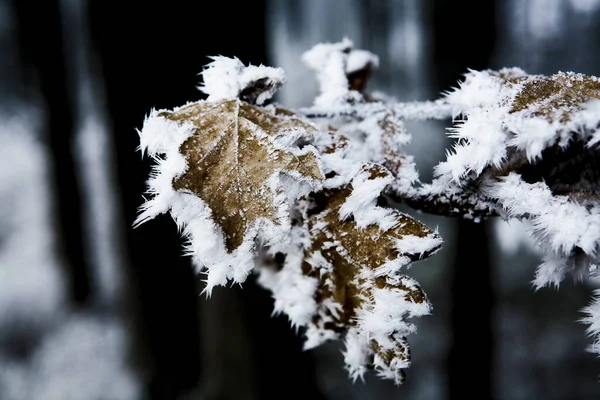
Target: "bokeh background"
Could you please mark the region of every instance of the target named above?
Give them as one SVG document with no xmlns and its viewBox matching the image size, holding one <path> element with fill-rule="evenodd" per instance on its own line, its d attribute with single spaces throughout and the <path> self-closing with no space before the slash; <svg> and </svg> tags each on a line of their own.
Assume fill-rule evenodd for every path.
<svg viewBox="0 0 600 400">
<path fill-rule="evenodd" d="M 380 56 L 380 67 L 368 86 L 403 101 L 432 99 L 456 85 L 468 68 L 477 69 L 518 66 L 531 73 L 550 74 L 561 70 L 600 75 L 600 0 L 261 0 L 246 2 L 67 0 L 0 0 L 0 331 L 0 400 L 270 399 L 431 400 L 484 399 L 600 399 L 600 360 L 585 350 L 590 340 L 578 319 L 598 282 L 565 282 L 560 289 L 533 290 L 530 284 L 539 257 L 519 222 L 488 221 L 479 224 L 420 214 L 417 218 L 440 230 L 446 245 L 436 256 L 415 265 L 410 272 L 422 285 L 434 305 L 434 314 L 417 321 L 419 333 L 410 338 L 414 360 L 406 383 L 399 388 L 368 373 L 364 383 L 348 380 L 338 342 L 303 353 L 301 334 L 291 329 L 285 317 L 271 317 L 272 298 L 251 279 L 242 286 L 215 289 L 211 300 L 201 296 L 202 282 L 182 253 L 181 240 L 170 217 L 164 216 L 133 230 L 132 223 L 143 197 L 150 161 L 141 157 L 136 130 L 152 108 L 171 108 L 200 98 L 198 74 L 212 55 L 236 56 L 246 63 L 282 66 L 290 79 L 276 99 L 288 107 L 309 106 L 318 89 L 312 73 L 299 61 L 302 53 L 318 42 L 352 39 L 357 47 L 370 50 Z M 415 155 L 423 180 L 430 180 L 432 167 L 443 158 L 450 143 L 443 133 L 449 122 L 409 123 L 414 140 L 407 151 Z"/>
</svg>

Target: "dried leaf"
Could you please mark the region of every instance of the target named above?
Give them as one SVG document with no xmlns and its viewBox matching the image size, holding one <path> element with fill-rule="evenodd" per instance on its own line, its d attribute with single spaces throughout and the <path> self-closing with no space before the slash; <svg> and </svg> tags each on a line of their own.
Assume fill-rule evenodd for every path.
<svg viewBox="0 0 600 400">
<path fill-rule="evenodd" d="M 544 260 L 538 269 L 533 283 L 537 288 L 547 285 L 559 285 L 569 272 L 578 277 L 596 268 L 599 261 L 597 248 L 600 244 L 600 211 L 598 194 L 600 149 L 600 78 L 571 72 L 560 72 L 551 76 L 529 75 L 517 67 L 498 71 L 469 71 L 460 87 L 446 96 L 446 101 L 452 106 L 456 119 L 449 135 L 457 140 L 446 160 L 436 167 L 437 178 L 429 185 L 424 185 L 417 200 L 421 202 L 423 210 L 435 210 L 477 219 L 481 216 L 497 214 L 507 218 L 528 219 L 531 223 L 531 232 L 537 247 L 545 253 Z"/>
<path fill-rule="evenodd" d="M 334 324 L 343 327 L 354 324 L 357 309 L 361 307 L 362 298 L 371 296 L 360 292 L 366 287 L 371 288 L 375 286 L 381 288 L 385 286 L 385 277 L 390 271 L 383 264 L 399 261 L 403 265 L 425 257 L 437 250 L 437 246 L 418 252 L 403 252 L 398 248 L 397 243 L 407 237 L 432 239 L 436 236 L 434 232 L 419 222 L 400 212 L 394 212 L 397 222 L 396 227 L 384 231 L 377 225 L 373 224 L 364 229 L 358 229 L 352 218 L 340 222 L 339 213 L 340 209 L 352 191 L 351 186 L 340 190 L 326 191 L 322 200 L 326 206 L 324 210 L 307 218 L 312 245 L 307 252 L 303 267 L 308 275 L 318 274 L 324 285 L 318 296 L 329 299 L 340 305 L 343 312 L 334 317 Z M 422 302 L 425 297 L 421 294 L 414 294 L 414 298 Z M 375 279 L 375 282 L 366 282 L 367 279 Z"/>
<path fill-rule="evenodd" d="M 456 141 L 447 159 L 436 167 L 437 178 L 429 185 L 424 185 L 416 196 L 411 196 L 408 202 L 416 208 L 426 211 L 477 219 L 491 215 L 502 214 L 503 200 L 489 197 L 488 188 L 512 172 L 519 173 L 527 183 L 543 182 L 555 193 L 565 194 L 574 193 L 593 194 L 599 178 L 595 168 L 598 150 L 595 145 L 599 140 L 600 78 L 569 72 L 562 72 L 548 76 L 527 74 L 519 68 L 506 68 L 499 71 L 470 71 L 457 89 L 449 93 L 445 99 L 455 114 L 454 126 L 448 132 Z"/>
<path fill-rule="evenodd" d="M 389 172 L 379 165 L 370 163 L 363 166 L 356 179 L 350 184 L 312 194 L 310 198 L 300 202 L 299 209 L 303 210 L 296 220 L 296 251 L 289 248 L 278 254 L 280 265 L 278 269 L 266 268 L 261 271 L 261 283 L 273 291 L 277 311 L 286 312 L 294 325 L 306 325 L 306 348 L 312 348 L 328 340 L 343 337 L 346 343 L 346 363 L 352 378 L 362 377 L 368 366 L 372 366 L 383 376 L 402 383 L 405 368 L 410 365 L 410 355 L 405 336 L 415 331 L 415 327 L 406 318 L 428 314 L 431 306 L 425 294 L 415 280 L 399 272 L 413 261 L 425 258 L 439 249 L 441 241 L 437 233 L 401 212 L 376 205 L 376 197 L 387 183 L 393 179 Z M 300 307 L 299 304 L 312 304 L 312 308 Z M 371 223 L 365 215 L 374 216 Z"/>
<path fill-rule="evenodd" d="M 187 251 L 199 271 L 207 270 L 206 291 L 209 295 L 215 285 L 225 285 L 228 281 L 243 282 L 254 267 L 256 254 L 260 246 L 289 241 L 291 234 L 291 209 L 295 200 L 321 188 L 324 177 L 318 152 L 310 143 L 313 135 L 317 134 L 316 128 L 289 111 L 272 107 L 257 107 L 236 98 L 191 103 L 171 111 L 154 111 L 146 120 L 140 134 L 141 149 L 157 160 L 148 183 L 148 192 L 152 195 L 142 206 L 136 224 L 140 224 L 162 213 L 169 212 L 188 241 Z"/>
<path fill-rule="evenodd" d="M 595 77 L 572 73 L 560 73 L 549 76 L 531 75 L 504 78 L 507 85 L 520 87 L 519 93 L 512 99 L 510 113 L 525 112 L 533 116 L 546 118 L 550 122 L 557 120 L 564 124 L 571 119 L 570 114 L 576 111 L 581 111 L 585 102 L 594 99 L 600 99 L 600 80 Z"/>
<path fill-rule="evenodd" d="M 233 251 L 240 246 L 248 230 L 260 219 L 266 219 L 276 223 L 278 210 L 274 198 L 277 194 L 272 191 L 271 176 L 280 172 L 304 179 L 319 180 L 324 179 L 314 153 L 297 154 L 276 144 L 288 135 L 293 136 L 295 131 L 306 130 L 308 125 L 297 119 L 276 116 L 260 108 L 238 100 L 226 100 L 215 103 L 203 102 L 191 104 L 173 112 L 164 112 L 158 115 L 173 121 L 192 123 L 196 128 L 195 133 L 184 142 L 180 150 L 187 160 L 189 170 L 173 181 L 173 187 L 177 190 L 189 191 L 202 199 L 211 209 L 215 223 L 222 229 L 228 251 Z"/>
<path fill-rule="evenodd" d="M 436 233 L 419 222 L 400 212 L 394 210 L 395 226 L 389 229 L 383 229 L 375 223 L 360 230 L 353 219 L 340 220 L 340 210 L 352 192 L 352 186 L 341 189 L 325 192 L 319 201 L 320 205 L 307 220 L 312 245 L 305 254 L 302 272 L 319 280 L 316 296 L 317 310 L 309 328 L 326 338 L 332 336 L 325 331 L 332 331 L 338 334 L 343 333 L 350 327 L 369 337 L 368 347 L 361 350 L 375 355 L 377 360 L 374 364 L 379 373 L 401 382 L 403 374 L 401 370 L 410 364 L 410 355 L 405 336 L 413 330 L 413 326 L 406 322 L 395 321 L 397 331 L 392 323 L 387 325 L 388 332 L 378 332 L 372 320 L 386 317 L 384 309 L 388 307 L 403 310 L 398 317 L 412 309 L 417 316 L 428 313 L 430 306 L 426 296 L 418 284 L 411 278 L 396 273 L 400 268 L 416 260 L 427 257 L 438 249 L 441 243 Z M 389 300 L 394 299 L 396 304 L 377 304 L 381 293 Z M 360 374 L 361 367 L 350 365 L 351 373 Z M 403 246 L 404 242 L 421 243 L 416 246 Z M 374 179 L 381 169 L 374 169 Z"/>
</svg>

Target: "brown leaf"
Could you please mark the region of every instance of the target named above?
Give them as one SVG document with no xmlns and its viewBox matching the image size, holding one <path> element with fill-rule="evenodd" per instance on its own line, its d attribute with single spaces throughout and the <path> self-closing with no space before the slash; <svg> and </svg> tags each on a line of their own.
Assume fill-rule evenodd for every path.
<svg viewBox="0 0 600 400">
<path fill-rule="evenodd" d="M 397 222 L 391 229 L 384 230 L 374 223 L 360 230 L 352 218 L 340 220 L 339 211 L 352 192 L 352 185 L 343 188 L 325 191 L 316 199 L 314 208 L 306 216 L 311 246 L 305 253 L 303 273 L 319 280 L 316 296 L 318 310 L 311 324 L 318 331 L 332 331 L 339 334 L 354 326 L 368 331 L 369 327 L 361 327 L 360 312 L 371 312 L 374 308 L 374 296 L 376 292 L 385 290 L 397 293 L 406 302 L 429 307 L 428 299 L 418 284 L 411 278 L 382 269 L 385 264 L 396 261 L 404 265 L 427 256 L 438 250 L 441 242 L 435 232 L 419 222 L 400 212 L 391 210 Z M 380 343 L 375 334 L 370 343 L 370 350 L 378 357 L 376 365 L 385 365 L 389 368 L 405 368 L 409 363 L 410 355 L 405 337 L 393 332 L 388 338 L 394 345 Z M 396 242 L 409 238 L 433 239 L 430 246 L 425 249 L 401 251 Z M 371 166 L 371 180 L 388 173 L 383 167 Z"/>
<path fill-rule="evenodd" d="M 411 358 L 410 348 L 406 337 L 396 334 L 394 334 L 389 337 L 391 343 L 393 344 L 391 348 L 387 349 L 379 344 L 375 341 L 371 341 L 371 346 L 374 353 L 374 365 L 384 376 L 395 380 L 399 383 L 403 382 L 405 378 L 405 374 L 403 370 L 409 365 Z"/>
<path fill-rule="evenodd" d="M 560 73 L 549 76 L 536 75 L 505 78 L 505 82 L 510 85 L 523 85 L 521 89 L 512 102 L 509 113 L 515 113 L 523 111 L 535 116 L 542 116 L 550 122 L 557 120 L 562 123 L 569 122 L 571 112 L 582 110 L 583 104 L 591 99 L 600 99 L 600 80 L 595 77 L 572 73 Z"/>
<path fill-rule="evenodd" d="M 312 247 L 307 251 L 303 269 L 309 275 L 318 276 L 323 284 L 318 297 L 328 298 L 341 305 L 343 312 L 333 319 L 335 326 L 342 328 L 355 324 L 354 317 L 364 298 L 368 298 L 370 294 L 361 292 L 366 284 L 360 273 L 366 269 L 377 273 L 377 268 L 390 261 L 396 260 L 401 257 L 408 257 L 411 261 L 426 257 L 438 248 L 429 249 L 425 254 L 411 254 L 401 253 L 396 249 L 395 241 L 408 236 L 424 237 L 435 235 L 434 231 L 403 213 L 395 212 L 398 223 L 393 229 L 382 231 L 378 225 L 373 224 L 364 229 L 358 229 L 352 218 L 341 222 L 338 215 L 340 208 L 352 191 L 351 185 L 343 189 L 326 191 L 322 199 L 325 209 L 316 214 L 309 216 L 308 223 Z M 325 269 L 310 260 L 316 253 L 323 257 L 332 271 Z M 369 283 L 369 287 L 386 288 L 385 277 L 379 277 Z M 421 291 L 410 294 L 411 300 L 419 303 L 425 301 L 425 297 Z"/>
<path fill-rule="evenodd" d="M 172 121 L 194 124 L 196 132 L 182 144 L 180 151 L 187 159 L 188 169 L 184 174 L 173 181 L 173 187 L 177 190 L 188 191 L 200 197 L 211 209 L 214 222 L 223 230 L 227 250 L 231 252 L 240 246 L 248 230 L 261 218 L 277 223 L 277 208 L 275 197 L 280 193 L 274 193 L 269 183 L 273 174 L 286 173 L 301 179 L 320 180 L 324 179 L 314 152 L 294 153 L 290 149 L 277 145 L 275 141 L 300 130 L 305 131 L 315 128 L 289 115 L 275 115 L 267 109 L 251 105 L 236 99 L 216 102 L 199 102 L 190 104 L 172 112 L 163 112 L 159 115 Z"/>
</svg>

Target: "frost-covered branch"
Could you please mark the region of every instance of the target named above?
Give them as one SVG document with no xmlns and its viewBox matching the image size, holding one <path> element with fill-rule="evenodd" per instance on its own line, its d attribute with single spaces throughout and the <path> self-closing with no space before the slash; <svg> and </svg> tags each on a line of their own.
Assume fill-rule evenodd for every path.
<svg viewBox="0 0 600 400">
<path fill-rule="evenodd" d="M 341 105 L 333 107 L 314 106 L 300 109 L 299 112 L 309 119 L 327 119 L 339 117 L 348 117 L 357 120 L 363 120 L 375 114 L 387 113 L 391 113 L 404 120 L 443 120 L 451 117 L 451 106 L 443 99 L 439 99 L 434 101 L 406 102 L 400 103 L 384 99 L 378 102 L 364 102 L 352 105 Z"/>
<path fill-rule="evenodd" d="M 367 51 L 355 49 L 347 38 L 340 43 L 321 43 L 304 54 L 303 59 L 316 73 L 321 90 L 313 105 L 298 112 L 267 102 L 286 80 L 282 69 L 259 66 L 244 66 L 240 60 L 216 56 L 203 72 L 203 90 L 209 98 L 170 110 L 151 111 L 140 133 L 140 148 L 157 162 L 148 182 L 149 199 L 141 208 L 138 225 L 169 211 L 187 241 L 187 250 L 199 272 L 206 276 L 206 293 L 229 282 L 242 283 L 252 273 L 258 274 L 259 282 L 274 294 L 275 312 L 287 314 L 292 325 L 303 331 L 306 349 L 336 338 L 345 341 L 344 361 L 352 379 L 361 378 L 370 367 L 399 385 L 410 362 L 407 336 L 417 330 L 411 318 L 428 314 L 432 307 L 419 284 L 405 273 L 410 264 L 434 254 L 443 243 L 436 232 L 388 205 L 382 199 L 406 203 L 417 210 L 478 220 L 492 216 L 530 220 L 535 241 L 545 255 L 533 281 L 536 287 L 559 285 L 566 275 L 589 276 L 597 270 L 600 239 L 599 169 L 600 79 L 575 73 L 559 73 L 551 76 L 529 75 L 517 68 L 494 71 L 469 71 L 459 86 L 433 101 L 402 103 L 367 92 L 368 79 L 380 63 L 378 57 Z M 411 139 L 404 120 L 452 119 L 447 134 L 456 140 L 445 161 L 436 166 L 433 182 L 421 182 L 413 157 L 403 151 Z M 599 336 L 596 320 L 600 310 L 597 300 L 587 310 L 591 335 Z"/>
<path fill-rule="evenodd" d="M 536 288 L 559 284 L 569 273 L 578 278 L 596 274 L 600 241 L 599 167 L 600 163 L 600 79 L 566 71 L 549 76 L 529 75 L 519 68 L 506 68 L 499 71 L 469 71 L 459 86 L 433 102 L 397 103 L 386 98 L 378 99 L 363 92 L 348 97 L 346 101 L 324 103 L 322 99 L 331 98 L 322 92 L 313 106 L 301 111 L 324 129 L 334 130 L 334 134 L 348 137 L 355 146 L 349 145 L 345 157 L 356 160 L 368 158 L 387 167 L 396 178 L 384 191 L 387 198 L 430 213 L 469 218 L 476 221 L 491 216 L 526 219 L 531 222 L 531 234 L 544 255 L 533 282 Z M 403 153 L 402 147 L 411 139 L 402 122 L 411 119 L 444 119 L 449 117 L 453 119 L 447 135 L 456 140 L 446 159 L 435 168 L 435 179 L 430 183 L 421 182 L 411 157 Z M 334 57 L 330 55 L 320 63 L 319 79 L 332 72 L 333 66 L 325 61 Z M 347 47 L 335 57 L 342 60 L 354 50 Z M 331 43 L 328 48 L 333 52 L 340 49 Z M 388 136 L 402 140 L 387 140 Z M 344 68 L 338 68 L 338 76 Z"/>
</svg>

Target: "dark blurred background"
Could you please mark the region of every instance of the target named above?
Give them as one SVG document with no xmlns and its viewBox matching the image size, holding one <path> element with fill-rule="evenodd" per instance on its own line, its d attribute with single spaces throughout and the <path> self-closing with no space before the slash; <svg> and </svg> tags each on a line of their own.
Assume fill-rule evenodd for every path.
<svg viewBox="0 0 600 400">
<path fill-rule="evenodd" d="M 400 101 L 433 99 L 456 84 L 466 70 L 518 66 L 533 74 L 572 70 L 600 76 L 600 0 L 385 0 L 374 2 L 355 0 L 263 0 L 248 2 L 65 0 L 0 0 L 0 349 L 0 400 L 262 399 L 464 399 L 600 399 L 600 361 L 586 351 L 585 327 L 577 321 L 598 282 L 564 283 L 560 290 L 544 289 L 534 293 L 530 284 L 539 259 L 520 222 L 487 221 L 479 224 L 426 215 L 416 216 L 440 232 L 446 241 L 443 251 L 409 270 L 430 296 L 435 313 L 418 321 L 419 333 L 410 338 L 414 360 L 405 385 L 398 387 L 369 373 L 365 382 L 352 383 L 343 367 L 339 342 L 303 353 L 301 335 L 290 328 L 286 317 L 271 317 L 271 296 L 250 280 L 241 287 L 216 288 L 211 299 L 201 296 L 202 282 L 182 252 L 182 242 L 170 217 L 166 215 L 135 229 L 131 227 L 143 195 L 151 161 L 141 158 L 136 131 L 152 108 L 170 108 L 204 97 L 196 88 L 209 55 L 237 56 L 245 63 L 283 66 L 290 80 L 276 99 L 288 107 L 309 106 L 318 89 L 313 74 L 299 61 L 302 53 L 318 42 L 352 39 L 357 47 L 373 51 L 380 57 L 380 67 L 368 88 L 396 97 Z M 407 152 L 414 154 L 425 182 L 451 142 L 443 136 L 448 122 L 409 123 L 414 139 Z"/>
</svg>

